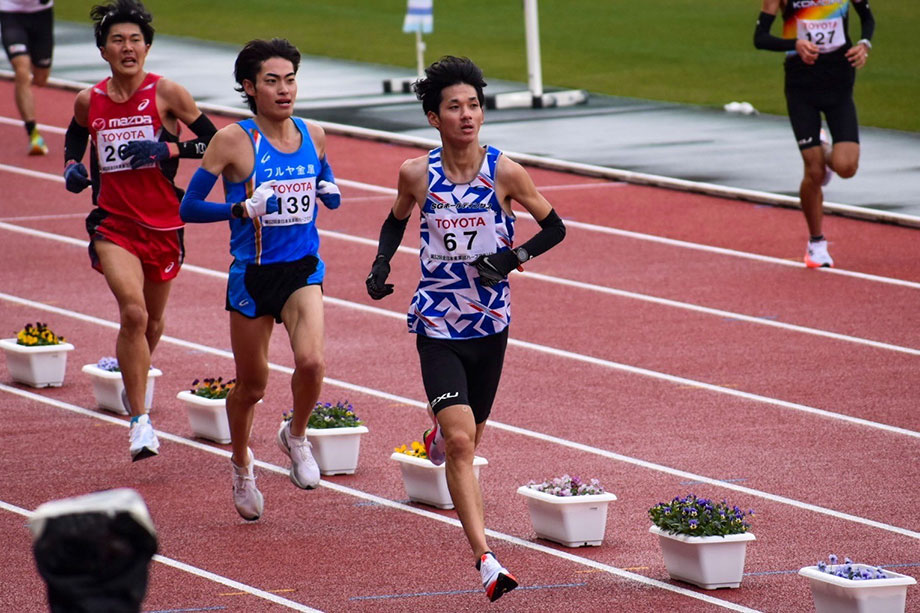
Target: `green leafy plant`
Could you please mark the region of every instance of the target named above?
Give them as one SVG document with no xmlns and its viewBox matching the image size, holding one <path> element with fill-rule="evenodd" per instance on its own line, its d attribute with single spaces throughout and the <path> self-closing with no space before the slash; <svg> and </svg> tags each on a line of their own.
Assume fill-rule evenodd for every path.
<svg viewBox="0 0 920 613">
<path fill-rule="evenodd" d="M 192 384 L 191 392 L 198 396 L 211 399 L 225 399 L 236 383 L 236 379 L 231 379 L 225 382 L 223 381 L 222 377 L 215 378 L 195 379 Z"/>
<path fill-rule="evenodd" d="M 325 429 L 363 426 L 363 423 L 354 412 L 353 405 L 346 400 L 333 403 L 325 403 L 317 402 L 310 416 L 308 423 L 308 428 L 317 429 Z M 283 420 L 289 420 L 293 418 L 293 409 L 283 413 Z"/>
<path fill-rule="evenodd" d="M 546 480 L 539 483 L 531 480 L 526 486 L 534 490 L 556 496 L 566 497 L 575 496 L 603 494 L 605 491 L 598 480 L 593 478 L 586 482 L 576 476 L 572 477 L 566 474 L 561 477 Z"/>
<path fill-rule="evenodd" d="M 66 342 L 64 336 L 57 336 L 45 323 L 37 322 L 35 324 L 27 323 L 17 334 L 17 344 L 27 346 L 39 346 L 56 345 Z"/>
<path fill-rule="evenodd" d="M 669 503 L 659 503 L 649 510 L 649 515 L 655 526 L 670 533 L 692 536 L 721 536 L 745 533 L 750 527 L 747 519 L 754 515 L 754 510 L 743 511 L 738 506 L 730 506 L 726 500 L 716 502 L 690 494 L 684 497 L 676 497 Z"/>
</svg>

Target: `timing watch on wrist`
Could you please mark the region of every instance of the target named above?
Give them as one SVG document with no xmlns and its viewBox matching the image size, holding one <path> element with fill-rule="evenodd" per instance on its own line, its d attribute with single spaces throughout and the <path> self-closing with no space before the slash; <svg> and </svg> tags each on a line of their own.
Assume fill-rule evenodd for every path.
<svg viewBox="0 0 920 613">
<path fill-rule="evenodd" d="M 859 40 L 856 44 L 858 45 L 860 44 L 864 45 L 867 49 L 867 50 L 871 50 L 872 49 L 872 45 L 870 40 L 864 38 Z"/>
<path fill-rule="evenodd" d="M 519 247 L 513 250 L 513 251 L 517 257 L 520 264 L 527 262 L 530 258 L 529 253 L 523 247 Z"/>
<path fill-rule="evenodd" d="M 244 215 L 244 207 L 242 202 L 236 202 L 231 207 L 231 214 L 233 218 L 238 219 L 242 219 Z"/>
</svg>

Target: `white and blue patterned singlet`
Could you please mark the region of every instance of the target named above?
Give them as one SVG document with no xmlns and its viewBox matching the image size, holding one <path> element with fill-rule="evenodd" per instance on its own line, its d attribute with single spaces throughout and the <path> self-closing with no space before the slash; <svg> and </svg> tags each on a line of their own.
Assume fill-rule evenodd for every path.
<svg viewBox="0 0 920 613">
<path fill-rule="evenodd" d="M 446 176 L 442 168 L 441 147 L 428 153 L 428 193 L 421 211 L 421 241 L 420 254 L 421 278 L 408 312 L 408 325 L 411 332 L 434 338 L 453 339 L 467 339 L 487 336 L 501 332 L 510 323 L 510 291 L 507 279 L 491 287 L 480 286 L 477 270 L 470 264 L 481 255 L 487 255 L 512 248 L 515 216 L 506 214 L 501 207 L 495 192 L 495 170 L 502 151 L 488 146 L 478 175 L 469 184 L 454 184 Z"/>
</svg>

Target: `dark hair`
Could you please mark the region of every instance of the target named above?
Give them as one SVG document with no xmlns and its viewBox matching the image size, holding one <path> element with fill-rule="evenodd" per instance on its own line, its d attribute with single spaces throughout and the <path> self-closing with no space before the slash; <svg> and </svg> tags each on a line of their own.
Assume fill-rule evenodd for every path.
<svg viewBox="0 0 920 613">
<path fill-rule="evenodd" d="M 269 41 L 258 39 L 249 41 L 239 53 L 235 63 L 234 72 L 235 80 L 239 85 L 234 89 L 242 94 L 243 98 L 247 103 L 252 112 L 256 113 L 256 107 L 254 98 L 248 95 L 243 87 L 243 81 L 248 80 L 254 84 L 263 63 L 273 57 L 277 57 L 288 60 L 292 63 L 295 75 L 298 69 L 301 55 L 298 49 L 286 39 L 274 38 Z"/>
<path fill-rule="evenodd" d="M 113 0 L 107 4 L 95 5 L 90 12 L 90 17 L 95 22 L 94 32 L 97 47 L 105 47 L 108 33 L 112 26 L 119 23 L 133 23 L 139 26 L 147 46 L 153 43 L 154 29 L 150 24 L 152 16 L 139 0 Z"/>
<path fill-rule="evenodd" d="M 422 103 L 424 114 L 429 112 L 438 113 L 440 104 L 442 100 L 442 90 L 456 84 L 467 84 L 475 88 L 480 105 L 484 105 L 484 99 L 483 88 L 487 85 L 483 78 L 482 70 L 468 58 L 464 57 L 445 56 L 425 69 L 425 77 L 415 81 L 412 87 L 417 97 Z"/>
</svg>

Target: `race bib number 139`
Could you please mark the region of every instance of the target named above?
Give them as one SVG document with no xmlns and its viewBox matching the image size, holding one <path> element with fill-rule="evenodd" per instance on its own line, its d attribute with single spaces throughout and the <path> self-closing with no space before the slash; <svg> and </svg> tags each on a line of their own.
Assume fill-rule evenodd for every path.
<svg viewBox="0 0 920 613">
<path fill-rule="evenodd" d="M 279 202 L 279 212 L 266 215 L 261 218 L 262 224 L 266 226 L 273 225 L 283 225 L 304 224 L 313 221 L 315 210 L 315 180 L 312 176 L 306 178 L 275 180 L 274 192 Z"/>
</svg>

